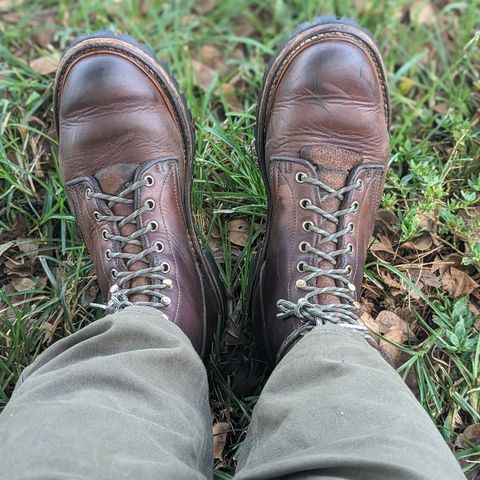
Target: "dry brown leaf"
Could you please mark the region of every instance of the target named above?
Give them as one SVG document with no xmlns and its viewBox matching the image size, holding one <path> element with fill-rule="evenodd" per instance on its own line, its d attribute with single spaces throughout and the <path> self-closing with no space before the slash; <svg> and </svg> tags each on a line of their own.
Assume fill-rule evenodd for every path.
<svg viewBox="0 0 480 480">
<path fill-rule="evenodd" d="M 228 432 L 231 428 L 228 422 L 218 422 L 213 425 L 213 446 L 214 458 L 222 460 L 223 458 L 223 452 L 226 444 Z"/>
<path fill-rule="evenodd" d="M 227 222 L 227 229 L 230 241 L 234 244 L 242 247 L 246 245 L 248 239 L 249 223 L 245 219 L 239 218 Z"/>
<path fill-rule="evenodd" d="M 27 291 L 32 289 L 34 287 L 35 283 L 33 279 L 28 277 L 21 277 L 16 275 L 12 275 L 10 283 L 17 292 Z"/>
<path fill-rule="evenodd" d="M 216 75 L 216 71 L 211 68 L 197 60 L 193 59 L 192 58 L 193 78 L 194 84 L 199 87 L 206 91 L 209 89 Z"/>
<path fill-rule="evenodd" d="M 435 21 L 436 13 L 434 6 L 429 1 L 421 0 L 417 0 L 412 3 L 410 9 L 410 18 L 411 20 L 420 24 L 430 24 Z"/>
<path fill-rule="evenodd" d="M 30 62 L 30 66 L 33 71 L 42 75 L 47 75 L 52 73 L 56 71 L 58 66 L 59 60 L 51 57 L 40 57 Z"/>
<path fill-rule="evenodd" d="M 396 328 L 400 330 L 406 338 L 414 339 L 414 334 L 406 321 L 394 312 L 386 310 L 382 310 L 377 316 L 374 321 L 377 327 L 374 329 L 379 333 L 384 334 L 393 328 Z"/>
<path fill-rule="evenodd" d="M 381 251 L 389 253 L 393 255 L 395 255 L 395 251 L 394 250 L 391 242 L 389 238 L 385 235 L 379 235 L 378 239 L 375 239 L 373 243 L 370 246 L 370 250 L 373 252 L 381 252 Z"/>
<path fill-rule="evenodd" d="M 225 345 L 231 346 L 242 345 L 247 345 L 249 342 L 248 338 L 244 335 L 236 323 L 230 320 L 229 320 L 226 327 L 225 332 L 225 336 L 224 341 Z M 241 305 L 241 302 L 238 303 Z"/>
<path fill-rule="evenodd" d="M 225 95 L 227 103 L 232 111 L 243 111 L 243 105 L 237 95 L 238 90 L 235 86 L 230 83 L 226 83 L 221 85 L 221 92 Z"/>
<path fill-rule="evenodd" d="M 1 245 L 0 246 L 0 257 L 9 249 L 16 244 L 14 243 L 16 242 L 10 241 L 8 242 L 6 242 Z"/>
<path fill-rule="evenodd" d="M 401 248 L 404 248 L 415 251 L 427 251 L 432 247 L 433 243 L 431 235 L 428 233 L 426 233 L 410 241 L 401 244 Z"/>
<path fill-rule="evenodd" d="M 218 69 L 222 66 L 224 66 L 224 60 L 222 54 L 218 48 L 213 45 L 207 44 L 202 47 L 201 56 L 204 64 L 213 69 Z"/>
<path fill-rule="evenodd" d="M 197 0 L 195 3 L 195 10 L 200 13 L 203 14 L 209 13 L 211 11 L 215 8 L 215 0 Z"/>
<path fill-rule="evenodd" d="M 42 20 L 42 24 L 36 28 L 38 29 L 32 36 L 32 40 L 38 45 L 43 48 L 48 47 L 52 42 L 55 31 L 56 18 L 53 16 L 48 16 Z"/>
<path fill-rule="evenodd" d="M 457 298 L 468 295 L 478 288 L 479 284 L 474 280 L 465 272 L 455 267 L 451 267 L 443 273 L 442 280 L 442 286 L 453 298 Z"/>
<path fill-rule="evenodd" d="M 480 445 L 480 423 L 478 423 L 467 426 L 463 432 L 462 435 L 458 436 L 455 442 L 455 445 L 460 448 L 469 448 L 473 445 Z"/>
<path fill-rule="evenodd" d="M 389 340 L 400 345 L 404 343 L 404 334 L 402 330 L 396 326 L 392 326 L 383 336 L 383 337 L 380 341 L 380 346 L 389 353 L 392 363 L 395 368 L 399 367 L 402 362 L 401 359 L 402 351 L 395 346 L 385 340 Z"/>
</svg>

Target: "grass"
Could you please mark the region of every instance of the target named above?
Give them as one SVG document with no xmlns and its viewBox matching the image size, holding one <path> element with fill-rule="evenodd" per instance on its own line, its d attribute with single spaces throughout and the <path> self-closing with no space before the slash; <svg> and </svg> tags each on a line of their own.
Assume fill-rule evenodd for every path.
<svg viewBox="0 0 480 480">
<path fill-rule="evenodd" d="M 23 368 L 55 340 L 70 334 L 100 315 L 88 305 L 99 294 L 93 268 L 67 204 L 59 175 L 51 108 L 53 74 L 41 74 L 33 59 L 46 58 L 53 63 L 75 35 L 101 28 L 125 32 L 150 45 L 168 63 L 185 93 L 196 123 L 197 149 L 193 204 L 200 234 L 209 242 L 220 265 L 229 300 L 229 319 L 225 332 L 219 331 L 210 364 L 212 409 L 216 420 L 231 425 L 222 459 L 216 459 L 215 474 L 218 479 L 231 479 L 238 451 L 266 374 L 263 364 L 252 358 L 252 340 L 245 311 L 251 261 L 261 238 L 266 212 L 264 188 L 256 163 L 254 145 L 255 108 L 266 59 L 297 24 L 322 14 L 353 17 L 375 34 L 389 74 L 393 114 L 391 163 L 371 253 L 368 258 L 362 295 L 364 310 L 373 320 L 381 310 L 397 313 L 408 322 L 413 335 L 401 345 L 400 371 L 452 448 L 469 478 L 474 479 L 480 470 L 480 446 L 471 433 L 480 420 L 479 332 L 480 204 L 480 64 L 479 35 L 480 2 L 370 1 L 257 0 L 116 2 L 85 0 L 74 2 L 63 1 L 9 2 L 0 17 L 0 280 L 0 404 L 5 405 Z"/>
</svg>

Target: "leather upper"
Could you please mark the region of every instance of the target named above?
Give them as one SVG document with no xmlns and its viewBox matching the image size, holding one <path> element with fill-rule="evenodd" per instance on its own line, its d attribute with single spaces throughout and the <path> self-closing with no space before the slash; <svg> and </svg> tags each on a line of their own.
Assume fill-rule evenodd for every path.
<svg viewBox="0 0 480 480">
<path fill-rule="evenodd" d="M 324 252 L 351 248 L 351 252 L 337 257 L 335 268 L 351 268 L 348 279 L 356 288 L 351 294 L 355 301 L 359 299 L 367 246 L 373 230 L 375 215 L 382 193 L 389 149 L 389 116 L 387 91 L 380 57 L 372 41 L 355 27 L 348 26 L 319 27 L 295 36 L 278 54 L 266 78 L 261 100 L 257 130 L 257 146 L 267 182 L 269 213 L 265 243 L 260 253 L 251 303 L 254 328 L 266 350 L 267 355 L 272 361 L 287 336 L 300 327 L 302 321 L 294 316 L 279 319 L 277 301 L 282 298 L 296 303 L 305 296 L 305 291 L 297 287 L 297 282 L 305 277 L 302 262 L 322 268 L 332 268 L 329 263 L 314 253 L 300 251 L 303 241 Z M 338 198 L 320 199 L 326 193 L 317 186 L 300 180 L 305 174 L 337 190 L 349 185 L 357 187 Z M 306 199 L 329 214 L 355 207 L 356 211 L 340 216 L 337 225 L 324 216 L 301 207 Z M 313 224 L 332 235 L 346 227 L 354 230 L 338 238 L 338 243 L 322 241 L 321 235 L 308 229 Z M 316 287 L 341 287 L 340 282 L 322 276 L 312 281 Z M 333 294 L 322 294 L 315 299 L 315 303 L 326 304 L 344 302 Z"/>
<path fill-rule="evenodd" d="M 191 133 L 181 126 L 177 111 L 182 107 L 169 97 L 160 83 L 152 74 L 152 65 L 142 65 L 137 56 L 129 56 L 130 45 L 123 41 L 119 50 L 117 41 L 111 51 L 104 44 L 109 41 L 102 38 L 102 45 L 95 48 L 94 39 L 82 52 L 81 45 L 76 47 L 75 55 L 67 53 L 58 73 L 56 83 L 60 165 L 68 196 L 88 249 L 94 261 L 99 285 L 108 302 L 117 272 L 134 272 L 146 267 L 161 266 L 170 284 L 160 292 L 167 297 L 169 303 L 161 310 L 168 318 L 182 328 L 200 354 L 206 354 L 220 311 L 219 300 L 200 252 L 195 246 L 189 202 L 193 153 L 188 150 L 186 136 Z M 108 200 L 92 196 L 97 193 L 114 196 L 137 181 L 145 183 L 127 196 L 134 204 L 120 203 L 109 204 Z M 109 258 L 113 252 L 139 253 L 152 246 L 161 250 L 129 265 L 123 258 Z M 145 205 L 151 206 L 133 221 L 120 228 L 116 222 L 97 220 L 107 215 L 123 218 Z M 139 237 L 141 245 L 124 244 L 108 237 L 112 235 L 130 236 L 149 224 L 153 229 Z M 153 281 L 148 276 L 129 280 L 129 287 L 148 285 Z M 149 296 L 140 293 L 131 296 L 130 301 L 149 301 Z"/>
</svg>

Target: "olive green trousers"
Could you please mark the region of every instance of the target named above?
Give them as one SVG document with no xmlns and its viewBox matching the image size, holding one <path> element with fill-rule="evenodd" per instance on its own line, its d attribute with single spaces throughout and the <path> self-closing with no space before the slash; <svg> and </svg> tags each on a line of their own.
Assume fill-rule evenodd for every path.
<svg viewBox="0 0 480 480">
<path fill-rule="evenodd" d="M 150 307 L 131 307 L 114 315 L 109 315 L 51 346 L 26 370 L 9 403 L 0 417 L 0 477 L 10 480 L 105 479 L 203 480 L 212 478 L 212 423 L 208 401 L 208 384 L 205 368 L 185 334 Z M 250 428 L 242 447 L 235 479 L 330 480 L 456 480 L 465 478 L 452 454 L 432 422 L 398 375 L 361 337 L 334 325 L 316 328 L 295 345 L 273 372 L 256 406 Z"/>
</svg>

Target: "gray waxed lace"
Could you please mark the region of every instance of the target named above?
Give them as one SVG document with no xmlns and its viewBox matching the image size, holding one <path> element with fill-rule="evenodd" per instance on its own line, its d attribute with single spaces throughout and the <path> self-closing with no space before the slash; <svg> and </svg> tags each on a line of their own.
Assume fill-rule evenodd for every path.
<svg viewBox="0 0 480 480">
<path fill-rule="evenodd" d="M 351 245 L 346 247 L 327 252 L 321 250 L 322 245 L 331 242 L 336 245 L 343 236 L 353 230 L 353 224 L 331 233 L 309 222 L 310 226 L 309 230 L 321 236 L 317 249 L 305 241 L 302 250 L 306 253 L 314 253 L 316 257 L 331 264 L 331 268 L 322 268 L 302 262 L 302 271 L 307 273 L 304 278 L 298 281 L 296 286 L 307 293 L 295 303 L 288 300 L 279 299 L 277 303 L 278 310 L 277 317 L 282 318 L 294 316 L 302 321 L 302 325 L 288 336 L 280 347 L 277 357 L 278 361 L 297 338 L 312 330 L 315 326 L 330 323 L 339 325 L 356 331 L 369 338 L 368 329 L 360 323 L 357 313 L 358 305 L 351 294 L 356 290 L 354 286 L 347 277 L 349 273 L 349 268 L 337 268 L 337 257 L 352 253 Z M 322 203 L 328 199 L 335 198 L 342 201 L 347 193 L 361 188 L 362 184 L 360 180 L 355 184 L 346 186 L 336 190 L 318 179 L 312 178 L 302 173 L 296 180 L 302 183 L 308 183 L 318 187 L 326 193 L 319 198 Z M 309 200 L 302 200 L 302 208 L 313 211 L 318 214 L 324 219 L 338 226 L 342 216 L 355 212 L 359 204 L 353 204 L 347 208 L 330 213 L 315 205 Z M 311 302 L 317 296 L 326 294 L 335 296 L 344 302 L 339 303 L 321 304 Z M 319 277 L 324 277 L 336 281 L 336 286 L 320 287 L 308 285 L 308 282 L 315 281 Z"/>
<path fill-rule="evenodd" d="M 150 306 L 156 308 L 161 308 L 170 305 L 170 298 L 163 294 L 161 290 L 170 288 L 173 282 L 163 276 L 168 266 L 165 262 L 156 266 L 149 266 L 135 271 L 118 271 L 114 277 L 116 281 L 110 289 L 110 299 L 107 305 L 94 303 L 90 305 L 106 310 L 111 313 L 132 305 Z M 120 246 L 119 252 L 109 252 L 108 259 L 120 259 L 124 261 L 127 269 L 135 263 L 140 261 L 150 265 L 149 255 L 163 250 L 163 246 L 158 242 L 138 253 L 129 253 L 122 250 L 127 245 L 143 246 L 141 239 L 145 234 L 155 230 L 158 226 L 154 221 L 144 227 L 140 228 L 128 236 L 116 235 L 105 231 L 104 239 L 119 242 Z M 134 202 L 133 198 L 126 198 L 139 188 L 150 185 L 148 177 L 127 185 L 125 189 L 116 195 L 110 195 L 98 192 L 89 191 L 88 197 L 106 201 L 110 211 L 114 205 L 119 203 L 133 206 Z M 116 215 L 105 215 L 95 212 L 95 220 L 116 223 L 119 230 L 128 224 L 133 224 L 137 225 L 139 216 L 154 207 L 153 201 L 149 200 L 126 216 Z M 125 286 L 135 278 L 148 278 L 152 280 L 151 284 L 132 287 Z M 133 295 L 143 295 L 151 297 L 151 301 L 137 301 L 131 302 L 129 298 Z"/>
</svg>

